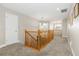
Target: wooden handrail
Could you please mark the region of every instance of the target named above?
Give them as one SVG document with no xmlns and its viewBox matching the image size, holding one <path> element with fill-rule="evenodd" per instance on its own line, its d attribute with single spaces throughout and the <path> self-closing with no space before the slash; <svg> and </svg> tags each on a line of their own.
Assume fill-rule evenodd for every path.
<svg viewBox="0 0 79 59">
<path fill-rule="evenodd" d="M 28 32 L 32 32 L 37 33 L 37 31 L 33 31 L 32 29 L 32 31 L 28 30 Z M 26 31 L 27 31 L 27 30 L 26 29 Z"/>
<path fill-rule="evenodd" d="M 25 30 L 25 45 L 32 48 L 34 48 L 38 50 L 39 50 L 42 48 L 53 39 L 53 31 L 52 30 L 48 30 L 48 31 L 40 31 L 39 29 L 38 31 L 27 31 L 27 30 Z M 37 35 L 36 38 L 31 35 L 31 33 L 36 33 Z M 47 32 L 47 34 L 45 35 L 43 34 L 43 32 Z M 30 33 L 30 32 L 32 32 Z M 27 36 L 27 37 L 26 37 Z M 29 38 L 30 37 L 30 38 Z"/>
<path fill-rule="evenodd" d="M 27 33 L 36 41 L 38 40 L 36 39 L 26 30 L 25 29 L 25 33 Z"/>
</svg>

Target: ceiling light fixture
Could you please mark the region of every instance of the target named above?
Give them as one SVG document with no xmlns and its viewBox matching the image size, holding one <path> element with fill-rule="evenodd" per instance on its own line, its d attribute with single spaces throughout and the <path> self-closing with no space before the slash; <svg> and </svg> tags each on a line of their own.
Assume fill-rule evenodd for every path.
<svg viewBox="0 0 79 59">
<path fill-rule="evenodd" d="M 57 8 L 57 11 L 60 11 L 60 8 Z"/>
</svg>

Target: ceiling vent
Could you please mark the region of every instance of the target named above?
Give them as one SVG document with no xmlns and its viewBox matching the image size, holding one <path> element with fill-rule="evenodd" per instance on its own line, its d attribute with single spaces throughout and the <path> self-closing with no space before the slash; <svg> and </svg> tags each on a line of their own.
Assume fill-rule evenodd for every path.
<svg viewBox="0 0 79 59">
<path fill-rule="evenodd" d="M 67 8 L 65 9 L 61 9 L 61 13 L 63 13 L 67 12 Z"/>
</svg>

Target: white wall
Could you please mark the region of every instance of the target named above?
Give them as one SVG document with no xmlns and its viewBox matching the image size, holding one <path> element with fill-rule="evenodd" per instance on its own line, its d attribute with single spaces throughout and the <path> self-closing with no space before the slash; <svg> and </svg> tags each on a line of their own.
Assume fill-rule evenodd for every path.
<svg viewBox="0 0 79 59">
<path fill-rule="evenodd" d="M 5 18 L 4 15 L 5 17 L 5 12 L 3 7 L 0 6 L 0 45 L 4 44 L 5 36 Z"/>
<path fill-rule="evenodd" d="M 69 40 L 72 50 L 72 51 L 74 55 L 78 55 L 79 57 L 79 15 L 76 19 L 78 20 L 76 21 L 75 21 L 73 25 L 68 27 L 69 36 Z"/>
</svg>

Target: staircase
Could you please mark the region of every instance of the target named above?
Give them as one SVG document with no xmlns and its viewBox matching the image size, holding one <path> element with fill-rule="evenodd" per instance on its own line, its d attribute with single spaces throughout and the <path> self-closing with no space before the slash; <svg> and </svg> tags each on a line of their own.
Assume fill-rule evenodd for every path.
<svg viewBox="0 0 79 59">
<path fill-rule="evenodd" d="M 33 48 L 40 51 L 40 49 L 44 48 L 52 39 L 53 41 L 54 35 L 54 31 L 53 30 L 43 31 L 37 30 L 39 31 L 29 31 L 25 30 L 25 46 L 31 48 Z"/>
</svg>

